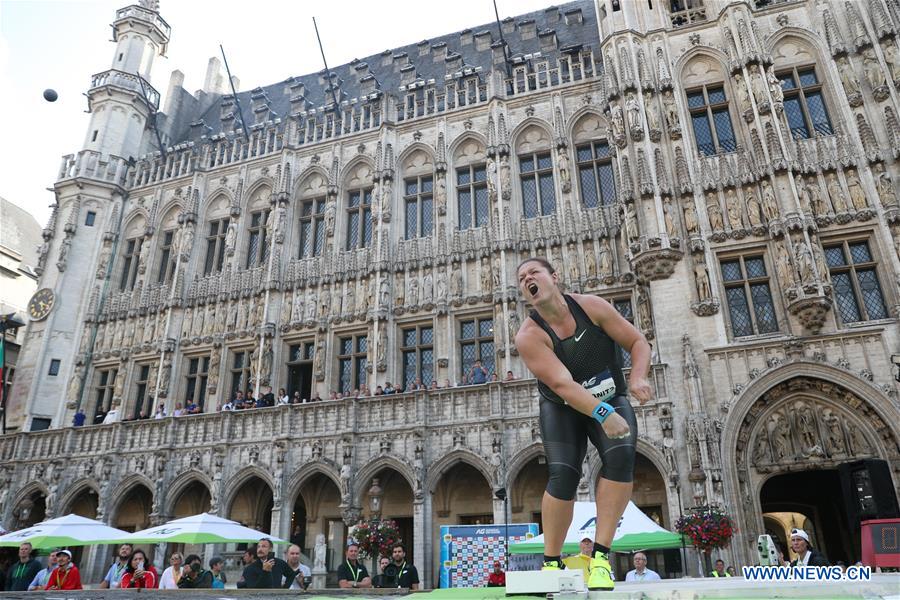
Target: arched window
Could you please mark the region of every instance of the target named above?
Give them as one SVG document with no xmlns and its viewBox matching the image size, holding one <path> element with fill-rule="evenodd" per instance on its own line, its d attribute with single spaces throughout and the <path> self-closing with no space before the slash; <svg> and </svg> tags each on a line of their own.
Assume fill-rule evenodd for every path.
<svg viewBox="0 0 900 600">
<path fill-rule="evenodd" d="M 779 40 L 773 52 L 775 74 L 781 85 L 783 95 L 784 115 L 794 139 L 814 138 L 817 134 L 830 135 L 834 133 L 824 98 L 821 72 L 817 72 L 816 66 L 819 62 L 819 56 L 814 47 L 806 40 L 792 34 Z"/>
<path fill-rule="evenodd" d="M 457 216 L 458 226 L 460 230 L 488 225 L 489 221 L 489 205 L 485 151 L 483 145 L 473 138 L 469 138 L 460 143 L 454 154 L 455 174 L 455 189 L 457 201 Z"/>
<path fill-rule="evenodd" d="M 522 199 L 523 215 L 527 218 L 531 218 L 553 214 L 556 210 L 556 205 L 553 166 L 550 137 L 544 129 L 536 126 L 530 126 L 519 137 L 517 148 Z"/>
<path fill-rule="evenodd" d="M 720 62 L 711 55 L 700 55 L 691 59 L 685 66 L 682 73 L 682 82 L 686 91 L 686 100 L 689 111 L 695 140 L 699 155 L 711 155 L 723 152 L 732 152 L 736 150 L 737 141 L 730 111 L 730 96 L 724 83 L 726 75 Z"/>
<path fill-rule="evenodd" d="M 249 221 L 246 260 L 246 268 L 250 269 L 265 264 L 268 258 L 269 252 L 268 226 L 271 213 L 271 208 L 268 201 L 271 190 L 267 187 L 261 187 L 253 194 L 249 203 Z"/>
<path fill-rule="evenodd" d="M 318 256 L 322 253 L 326 234 L 326 198 L 327 182 L 321 173 L 313 173 L 304 179 L 299 188 L 299 199 L 298 203 L 299 211 L 299 241 L 298 258 L 306 258 Z"/>
<path fill-rule="evenodd" d="M 346 230 L 346 238 L 345 249 L 350 250 L 368 247 L 372 240 L 373 229 L 372 214 L 373 190 L 373 175 L 371 167 L 366 163 L 360 163 L 353 168 L 347 179 Z M 391 205 L 390 191 L 390 183 L 380 192 L 385 196 L 381 201 L 381 210 Z"/>
<path fill-rule="evenodd" d="M 236 226 L 232 225 L 229 213 L 230 204 L 227 197 L 221 195 L 211 201 L 207 210 L 206 234 L 206 253 L 204 261 L 204 275 L 221 272 L 223 267 L 227 241 L 229 237 L 234 238 Z M 228 233 L 230 227 L 232 230 L 231 234 Z M 231 243 L 235 243 L 232 238 Z"/>
<path fill-rule="evenodd" d="M 593 208 L 603 205 L 610 205 L 616 202 L 616 188 L 609 142 L 604 138 L 606 128 L 603 118 L 589 112 L 577 122 L 572 134 L 576 145 L 576 157 L 580 198 L 584 207 Z"/>
<path fill-rule="evenodd" d="M 433 185 L 433 161 L 427 153 L 418 149 L 403 161 L 404 231 L 405 240 L 419 237 L 430 236 L 433 231 L 434 220 Z"/>
<path fill-rule="evenodd" d="M 176 232 L 179 226 L 177 221 L 178 207 L 173 207 L 167 213 L 160 223 L 160 230 L 162 230 L 160 241 L 159 257 L 156 280 L 157 284 L 167 284 L 171 282 L 174 276 L 178 250 L 172 246 L 176 240 Z"/>
<path fill-rule="evenodd" d="M 140 268 L 140 262 L 150 248 L 144 248 L 144 231 L 146 227 L 146 220 L 141 214 L 129 221 L 128 225 L 124 228 L 122 251 L 122 263 L 119 281 L 119 291 L 133 290 Z"/>
</svg>

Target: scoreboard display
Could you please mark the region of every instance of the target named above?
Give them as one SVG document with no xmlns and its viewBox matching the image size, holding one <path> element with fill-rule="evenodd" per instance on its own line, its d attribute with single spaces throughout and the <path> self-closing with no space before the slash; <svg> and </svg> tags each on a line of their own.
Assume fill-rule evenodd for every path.
<svg viewBox="0 0 900 600">
<path fill-rule="evenodd" d="M 900 568 L 900 519 L 879 519 L 862 521 L 861 526 L 861 538 L 862 560 L 863 564 L 873 567 L 885 567 Z"/>
</svg>

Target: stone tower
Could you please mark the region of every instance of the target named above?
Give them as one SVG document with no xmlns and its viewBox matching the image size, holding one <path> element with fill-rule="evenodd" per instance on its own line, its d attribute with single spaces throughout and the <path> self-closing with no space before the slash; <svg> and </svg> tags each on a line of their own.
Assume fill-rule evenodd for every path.
<svg viewBox="0 0 900 600">
<path fill-rule="evenodd" d="M 18 368 L 8 414 L 12 417 L 7 426 L 40 429 L 48 427 L 64 415 L 66 401 L 75 402 L 83 392 L 86 355 L 92 336 L 82 335 L 83 315 L 92 314 L 109 290 L 110 257 L 117 251 L 119 222 L 127 193 L 124 188 L 130 159 L 152 149 L 158 143 L 148 124 L 152 123 L 159 105 L 160 95 L 149 83 L 153 59 L 165 52 L 171 29 L 158 13 L 158 2 L 143 0 L 138 4 L 119 9 L 112 24 L 115 51 L 110 68 L 93 76 L 87 94 L 91 118 L 83 148 L 75 154 L 64 156 L 54 188 L 56 200 L 50 220 L 43 232 L 43 242 L 39 251 L 39 289 L 48 288 L 54 293 L 53 308 L 44 319 L 30 321 L 26 334 L 27 345 Z M 52 360 L 60 360 L 58 375 L 47 375 Z M 79 346 L 79 337 L 86 341 Z"/>
</svg>

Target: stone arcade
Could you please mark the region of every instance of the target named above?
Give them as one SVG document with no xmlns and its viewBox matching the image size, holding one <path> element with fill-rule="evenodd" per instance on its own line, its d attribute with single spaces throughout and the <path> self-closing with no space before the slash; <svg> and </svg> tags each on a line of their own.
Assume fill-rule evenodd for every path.
<svg viewBox="0 0 900 600">
<path fill-rule="evenodd" d="M 833 560 L 859 558 L 846 514 L 825 512 L 822 498 L 840 498 L 836 467 L 859 458 L 888 461 L 894 494 L 900 484 L 900 418 L 890 356 L 898 347 L 900 92 L 900 5 L 894 0 L 578 1 L 502 21 L 510 63 L 492 24 L 384 52 L 322 72 L 239 93 L 241 115 L 214 60 L 203 91 L 191 96 L 175 71 L 161 112 L 159 94 L 147 83 L 154 55 L 164 53 L 171 32 L 154 1 L 120 9 L 113 24 L 116 61 L 90 82 L 90 123 L 83 150 L 64 158 L 55 185 L 57 201 L 40 249 L 41 287 L 57 295 L 53 312 L 28 326 L 7 420 L 16 431 L 0 439 L 0 518 L 9 529 L 74 510 L 131 529 L 208 509 L 301 542 L 309 554 L 320 533 L 330 538 L 329 566 L 339 556 L 348 525 L 371 513 L 370 489 L 384 490 L 379 513 L 397 519 L 426 583 L 435 584 L 439 525 L 505 520 L 496 489 L 509 489 L 511 520 L 537 520 L 546 476 L 536 418 L 536 391 L 512 344 L 525 312 L 512 271 L 524 256 L 542 254 L 557 266 L 567 289 L 603 295 L 653 342 L 656 400 L 637 410 L 640 432 L 635 502 L 669 528 L 685 509 L 715 503 L 737 519 L 738 537 L 723 554 L 729 564 L 748 564 L 758 533 L 785 534 L 775 515 L 798 514 Z M 460 381 L 477 357 L 501 378 L 511 370 L 517 381 L 225 413 L 216 411 L 235 392 L 284 387 L 306 398 L 393 383 Z M 141 419 L 192 399 L 205 413 L 183 418 Z M 79 406 L 92 422 L 115 408 L 121 423 L 68 428 Z M 589 453 L 579 498 L 590 499 L 600 459 Z M 167 149 L 161 154 L 147 122 L 153 114 Z M 62 360 L 59 377 L 45 376 L 51 359 Z"/>
</svg>

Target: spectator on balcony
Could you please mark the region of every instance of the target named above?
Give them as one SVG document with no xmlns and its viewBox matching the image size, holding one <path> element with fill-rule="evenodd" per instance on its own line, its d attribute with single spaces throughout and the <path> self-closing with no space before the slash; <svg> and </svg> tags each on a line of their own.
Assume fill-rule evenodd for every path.
<svg viewBox="0 0 900 600">
<path fill-rule="evenodd" d="M 202 412 L 200 408 L 192 398 L 185 408 L 185 413 L 189 415 L 199 414 Z"/>
<path fill-rule="evenodd" d="M 445 388 L 449 388 L 453 387 L 453 386 L 450 381 L 449 378 L 445 378 L 444 383 L 442 387 Z"/>
<path fill-rule="evenodd" d="M 233 412 L 235 409 L 235 407 L 231 400 L 227 400 L 225 404 L 221 405 L 219 409 L 220 412 Z"/>
<path fill-rule="evenodd" d="M 126 543 L 120 545 L 118 550 L 117 559 L 110 567 L 106 575 L 100 585 L 100 589 L 115 589 L 120 587 L 121 581 L 128 566 L 129 558 L 133 553 L 133 545 Z"/>
<path fill-rule="evenodd" d="M 460 380 L 457 384 L 457 387 L 460 387 L 469 385 L 469 380 L 466 374 L 464 372 L 461 376 Z"/>
<path fill-rule="evenodd" d="M 44 590 L 49 580 L 50 575 L 57 565 L 57 552 L 55 550 L 49 553 L 47 567 L 39 571 L 28 587 L 28 591 Z"/>
<path fill-rule="evenodd" d="M 165 403 L 160 403 L 154 415 L 154 419 L 162 419 L 167 416 L 167 412 L 165 408 Z"/>
<path fill-rule="evenodd" d="M 105 415 L 101 424 L 105 425 L 114 423 L 119 420 L 118 409 L 116 408 L 111 408 Z"/>
<path fill-rule="evenodd" d="M 138 549 L 133 552 L 129 558 L 127 567 L 121 581 L 121 589 L 130 589 L 141 588 L 148 589 L 157 588 L 159 585 L 159 577 L 157 572 L 152 564 L 147 558 L 143 550 Z"/>
<path fill-rule="evenodd" d="M 511 370 L 508 370 L 504 379 L 504 381 L 513 381 L 517 379 Z"/>
<path fill-rule="evenodd" d="M 278 405 L 285 405 L 290 404 L 291 399 L 287 392 L 284 388 L 280 388 L 277 397 L 276 401 Z"/>
<path fill-rule="evenodd" d="M 360 389 L 360 397 L 370 397 L 372 394 L 370 389 L 367 384 L 363 384 Z"/>
<path fill-rule="evenodd" d="M 275 406 L 276 402 L 276 395 L 272 392 L 272 388 L 268 386 L 262 387 L 262 392 L 261 397 L 263 401 L 265 407 L 271 407 Z"/>
<path fill-rule="evenodd" d="M 235 410 L 242 410 L 244 403 L 244 396 L 242 391 L 237 391 L 234 395 L 234 397 L 231 402 Z"/>
<path fill-rule="evenodd" d="M 381 385 L 377 385 L 374 394 L 374 396 L 379 396 L 384 395 L 384 391 Z"/>
<path fill-rule="evenodd" d="M 78 408 L 78 409 L 73 417 L 73 427 L 81 427 L 85 425 L 86 416 L 82 408 Z"/>
<path fill-rule="evenodd" d="M 436 390 L 440 389 L 438 383 L 436 379 L 433 379 L 428 389 L 431 390 Z"/>
<path fill-rule="evenodd" d="M 72 553 L 68 550 L 61 550 L 57 552 L 57 567 L 51 572 L 45 590 L 83 590 L 79 571 L 72 561 Z"/>
<path fill-rule="evenodd" d="M 336 400 L 340 399 L 340 397 L 337 391 L 332 390 L 330 394 L 329 395 L 329 400 Z"/>
<path fill-rule="evenodd" d="M 489 376 L 489 372 L 482 364 L 481 359 L 476 359 L 468 374 L 468 381 L 474 385 L 483 384 L 487 382 Z"/>
<path fill-rule="evenodd" d="M 173 416 L 176 417 L 185 416 L 186 412 L 182 404 L 183 403 L 177 402 L 175 408 L 173 412 Z"/>
<path fill-rule="evenodd" d="M 289 400 L 289 404 L 299 404 L 303 402 L 304 401 L 301 397 L 299 390 L 295 391 L 294 391 Z"/>
<path fill-rule="evenodd" d="M 396 391 L 392 385 L 389 381 L 386 381 L 384 388 L 383 387 L 385 396 L 386 395 L 396 393 Z"/>
<path fill-rule="evenodd" d="M 490 382 L 495 383 L 500 381 L 496 372 L 495 372 L 491 374 L 490 378 Z"/>
<path fill-rule="evenodd" d="M 320 395 L 319 390 L 315 391 L 310 399 L 310 402 L 319 402 L 323 400 Z"/>
</svg>

